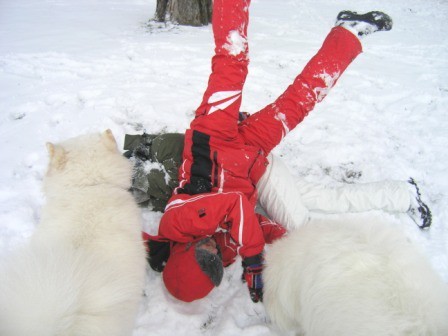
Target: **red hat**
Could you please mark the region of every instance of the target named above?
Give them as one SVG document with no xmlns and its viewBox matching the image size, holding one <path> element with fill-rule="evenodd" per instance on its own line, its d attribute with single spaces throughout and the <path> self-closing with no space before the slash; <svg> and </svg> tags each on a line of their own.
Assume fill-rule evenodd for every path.
<svg viewBox="0 0 448 336">
<path fill-rule="evenodd" d="M 205 297 L 215 286 L 211 279 L 201 268 L 197 261 L 195 252 L 196 242 L 189 243 L 176 243 L 172 248 L 170 256 L 165 266 L 163 273 L 163 280 L 168 291 L 176 298 L 186 302 L 190 302 Z"/>
</svg>

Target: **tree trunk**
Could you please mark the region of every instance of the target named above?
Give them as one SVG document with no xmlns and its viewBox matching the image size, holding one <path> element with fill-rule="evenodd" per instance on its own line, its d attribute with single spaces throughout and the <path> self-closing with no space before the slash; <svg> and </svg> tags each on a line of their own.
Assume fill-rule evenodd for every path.
<svg viewBox="0 0 448 336">
<path fill-rule="evenodd" d="M 167 9 L 168 1 L 169 0 L 157 0 L 157 3 L 155 16 L 155 20 L 161 22 L 165 22 Z"/>
<path fill-rule="evenodd" d="M 157 0 L 157 5 L 155 19 L 158 21 L 165 22 L 166 13 L 168 10 L 170 20 L 176 22 L 181 25 L 200 26 L 209 24 L 211 22 L 212 10 L 212 0 Z"/>
</svg>

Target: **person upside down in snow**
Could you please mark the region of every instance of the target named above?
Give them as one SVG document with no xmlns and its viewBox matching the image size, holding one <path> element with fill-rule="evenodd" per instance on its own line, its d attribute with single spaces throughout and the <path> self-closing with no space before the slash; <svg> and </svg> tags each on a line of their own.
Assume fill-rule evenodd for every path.
<svg viewBox="0 0 448 336">
<path fill-rule="evenodd" d="M 248 72 L 248 47 L 247 36 L 249 0 L 214 0 L 212 25 L 215 43 L 215 54 L 212 59 L 212 72 L 201 104 L 195 113 L 195 117 L 185 135 L 182 166 L 179 171 L 179 183 L 168 203 L 161 219 L 157 236 L 148 236 L 150 263 L 153 269 L 163 272 L 163 281 L 168 291 L 177 299 L 189 302 L 205 297 L 215 286 L 219 286 L 223 276 L 223 267 L 232 264 L 238 254 L 243 260 L 243 278 L 247 284 L 251 298 L 255 303 L 262 300 L 262 275 L 264 245 L 281 237 L 287 232 L 283 226 L 255 212 L 257 197 L 256 186 L 265 172 L 269 163 L 267 157 L 275 146 L 279 144 L 285 135 L 296 127 L 336 82 L 348 66 L 362 51 L 360 37 L 379 31 L 386 31 L 392 29 L 392 21 L 389 16 L 381 12 L 370 12 L 362 15 L 348 11 L 339 12 L 335 26 L 326 38 L 321 48 L 287 89 L 271 104 L 242 121 L 239 120 L 243 86 Z"/>
</svg>

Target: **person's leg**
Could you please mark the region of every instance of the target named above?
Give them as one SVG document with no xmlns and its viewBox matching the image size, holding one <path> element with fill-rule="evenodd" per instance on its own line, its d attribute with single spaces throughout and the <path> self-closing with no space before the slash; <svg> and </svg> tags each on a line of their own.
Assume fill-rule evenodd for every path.
<svg viewBox="0 0 448 336">
<path fill-rule="evenodd" d="M 196 111 L 194 119 L 185 133 L 185 142 L 183 156 L 183 163 L 179 172 L 179 187 L 175 189 L 173 193 L 186 193 L 190 195 L 212 191 L 213 185 L 217 185 L 216 180 L 219 176 L 218 167 L 216 162 L 217 148 L 211 149 L 211 143 L 223 142 L 223 149 L 231 142 L 234 146 L 238 137 L 238 119 L 243 86 L 247 75 L 248 57 L 247 31 L 250 0 L 213 0 L 213 10 L 212 25 L 215 43 L 215 54 L 212 60 L 212 72 L 209 78 L 208 86 L 204 94 L 202 102 Z M 240 138 L 239 143 L 243 144 Z"/>
<path fill-rule="evenodd" d="M 281 224 L 289 230 L 297 228 L 305 223 L 309 217 L 309 212 L 301 200 L 301 194 L 296 184 L 296 180 L 292 175 L 289 170 L 280 158 L 271 153 L 268 157 L 269 164 L 265 172 L 258 182 L 256 186 L 258 193 L 258 201 L 261 206 L 269 217 L 276 222 Z"/>
<path fill-rule="evenodd" d="M 236 138 L 238 133 L 238 115 L 241 103 L 242 91 L 247 74 L 247 67 L 249 62 L 248 53 L 247 31 L 250 0 L 213 0 L 213 15 L 212 22 L 215 44 L 215 54 L 212 59 L 212 72 L 209 78 L 208 86 L 204 94 L 202 102 L 196 111 L 195 118 L 191 124 L 191 129 L 225 140 L 231 140 Z"/>
<path fill-rule="evenodd" d="M 302 180 L 297 182 L 303 204 L 311 211 L 315 212 L 332 213 L 361 212 L 373 210 L 382 210 L 390 212 L 405 212 L 409 210 L 411 203 L 411 189 L 409 183 L 402 181 L 397 181 L 389 180 L 378 182 L 358 184 L 348 184 L 336 187 L 328 187 L 314 183 L 308 183 Z"/>
<path fill-rule="evenodd" d="M 420 228 L 426 228 L 431 226 L 432 220 L 432 215 L 428 206 L 422 201 L 420 191 L 415 181 L 412 178 L 408 181 L 387 180 L 378 182 L 361 184 L 350 184 L 332 188 L 313 183 L 309 183 L 302 181 L 297 182 L 297 187 L 300 192 L 302 202 L 310 211 L 328 213 L 362 212 L 373 210 L 381 210 L 393 213 L 407 213 Z"/>
<path fill-rule="evenodd" d="M 358 38 L 344 27 L 334 27 L 326 38 L 320 50 L 308 63 L 300 74 L 296 77 L 294 81 L 276 101 L 243 121 L 240 125 L 240 133 L 248 144 L 262 148 L 266 155 L 277 145 L 288 132 L 295 128 L 314 107 L 316 103 L 322 100 L 348 66 L 363 49 Z"/>
<path fill-rule="evenodd" d="M 296 127 L 313 108 L 315 104 L 323 99 L 347 67 L 362 50 L 361 44 L 357 38 L 379 31 L 386 31 L 392 29 L 392 20 L 387 14 L 376 11 L 363 14 L 347 11 L 341 11 L 337 17 L 336 26 L 327 37 L 319 51 L 306 66 L 302 72 L 280 97 L 276 101 L 250 117 L 241 124 L 240 132 L 247 143 L 263 149 L 266 156 L 274 148 L 289 131 Z"/>
</svg>

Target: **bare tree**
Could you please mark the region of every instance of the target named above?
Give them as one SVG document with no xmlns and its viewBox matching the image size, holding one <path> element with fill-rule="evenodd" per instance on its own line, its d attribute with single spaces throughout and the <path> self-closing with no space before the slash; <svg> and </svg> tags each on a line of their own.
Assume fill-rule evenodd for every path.
<svg viewBox="0 0 448 336">
<path fill-rule="evenodd" d="M 209 24 L 211 22 L 212 8 L 212 0 L 157 0 L 157 4 L 155 18 L 157 21 L 164 22 L 168 16 L 170 20 L 182 25 L 200 26 Z"/>
</svg>

